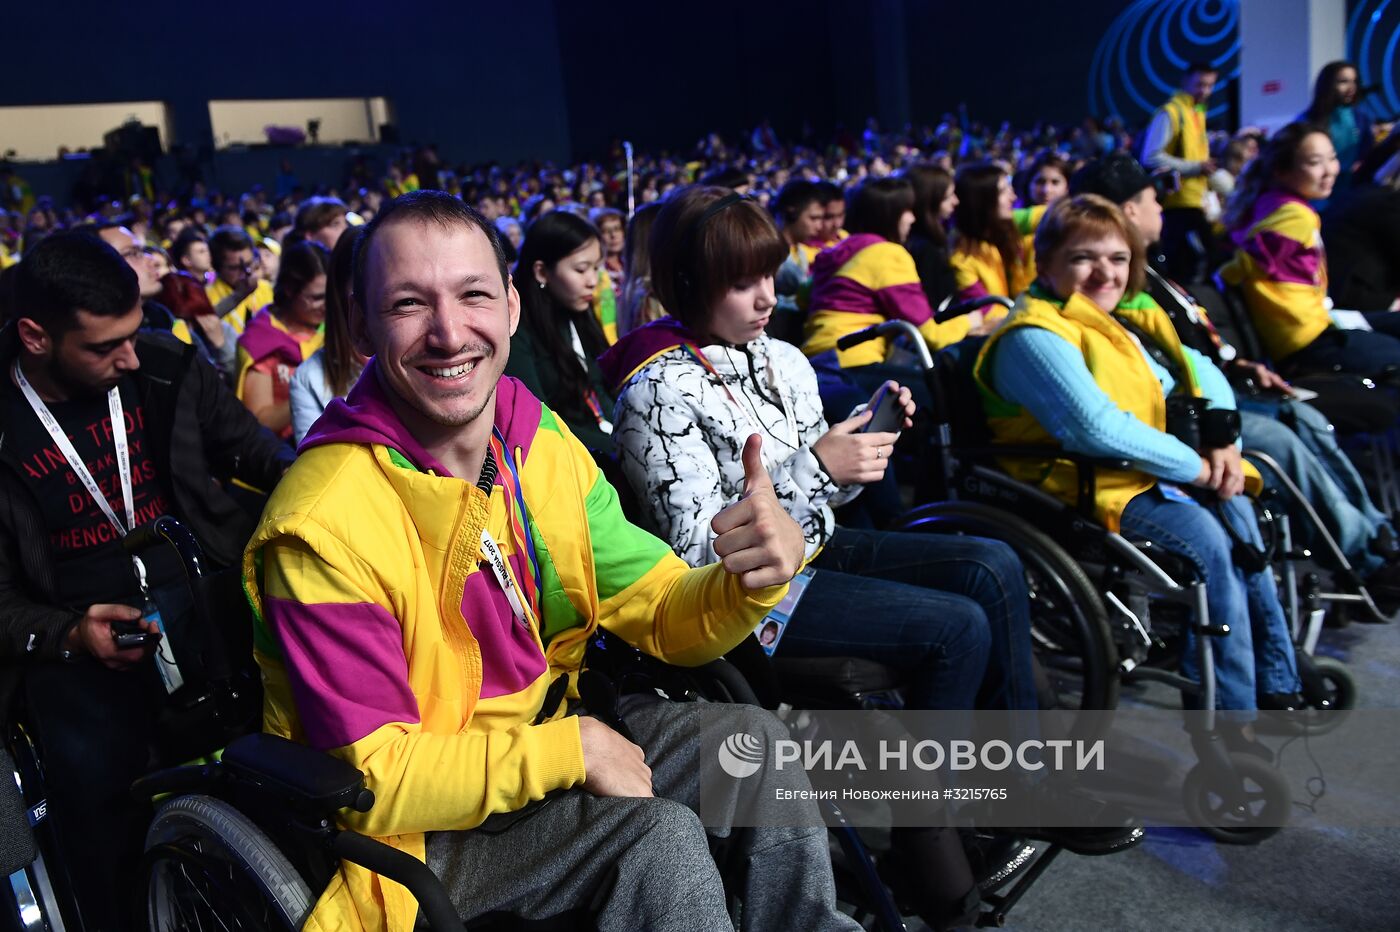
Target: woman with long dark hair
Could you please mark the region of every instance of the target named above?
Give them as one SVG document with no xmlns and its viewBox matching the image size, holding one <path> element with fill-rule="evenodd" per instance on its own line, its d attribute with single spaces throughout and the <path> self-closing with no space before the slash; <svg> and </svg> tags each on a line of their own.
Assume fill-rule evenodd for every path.
<svg viewBox="0 0 1400 932">
<path fill-rule="evenodd" d="M 951 261 L 956 275 L 958 290 L 954 300 L 963 301 L 990 294 L 1013 298 L 1027 288 L 1035 276 L 1032 236 L 1045 211 L 1046 207 L 1015 208 L 1016 195 L 1011 180 L 1003 166 L 988 160 L 963 166 L 956 172 L 955 183 L 958 204 L 953 215 L 955 231 Z M 1000 319 L 1005 313 L 998 309 L 985 316 L 988 321 Z"/>
<path fill-rule="evenodd" d="M 527 228 L 513 276 L 521 301 L 521 322 L 512 340 L 506 374 L 519 379 L 561 418 L 589 449 L 612 452 L 611 395 L 607 392 L 596 359 L 609 346 L 593 309 L 603 258 L 599 233 L 588 221 L 568 211 L 551 211 L 541 216 Z"/>
<path fill-rule="evenodd" d="M 296 370 L 292 377 L 289 396 L 294 441 L 299 444 L 315 421 L 332 400 L 345 396 L 362 371 L 366 360 L 354 347 L 350 329 L 350 282 L 353 264 L 353 249 L 364 227 L 352 226 L 341 234 L 331 254 L 325 304 L 324 345 Z"/>
<path fill-rule="evenodd" d="M 1299 119 L 1321 128 L 1331 139 L 1341 166 L 1337 186 L 1345 188 L 1349 183 L 1353 171 L 1370 150 L 1375 142 L 1373 122 L 1371 116 L 1356 106 L 1360 98 L 1359 78 L 1356 66 L 1347 61 L 1332 61 L 1322 68 L 1315 82 L 1311 103 Z"/>
<path fill-rule="evenodd" d="M 236 388 L 238 396 L 262 424 L 286 439 L 291 439 L 290 382 L 295 370 L 322 346 L 329 259 L 328 251 L 317 242 L 307 241 L 289 248 L 283 255 L 271 303 L 254 316 L 238 340 L 238 373 Z"/>
<path fill-rule="evenodd" d="M 915 164 L 904 171 L 903 175 L 913 186 L 915 195 L 914 224 L 905 245 L 914 259 L 921 285 L 931 307 L 936 308 L 952 297 L 957 290 L 956 278 L 950 262 L 948 225 L 959 202 L 951 172 L 932 162 Z"/>
</svg>

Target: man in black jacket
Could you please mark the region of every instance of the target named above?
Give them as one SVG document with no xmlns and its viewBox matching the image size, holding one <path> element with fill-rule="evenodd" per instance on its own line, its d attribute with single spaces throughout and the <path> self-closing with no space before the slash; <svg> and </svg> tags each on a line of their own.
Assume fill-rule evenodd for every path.
<svg viewBox="0 0 1400 932">
<path fill-rule="evenodd" d="M 125 929 L 144 813 L 127 801 L 127 787 L 148 766 L 155 719 L 166 692 L 150 659 L 158 640 L 123 650 L 114 639 L 113 622 L 136 622 L 154 635 L 155 624 L 143 622 L 137 568 L 120 546 L 127 530 L 170 513 L 192 530 L 213 566 L 236 564 L 256 520 L 228 496 L 222 484 L 235 477 L 257 488 L 270 489 L 291 462 L 292 452 L 258 424 L 193 349 L 165 335 L 143 332 L 138 276 L 112 247 L 90 233 L 53 236 L 28 253 L 15 274 L 15 322 L 0 334 L 0 695 L 5 712 L 22 683 L 25 713 L 45 759 L 50 818 L 54 819 L 87 928 Z M 153 585 L 173 576 L 177 567 L 146 560 Z"/>
</svg>

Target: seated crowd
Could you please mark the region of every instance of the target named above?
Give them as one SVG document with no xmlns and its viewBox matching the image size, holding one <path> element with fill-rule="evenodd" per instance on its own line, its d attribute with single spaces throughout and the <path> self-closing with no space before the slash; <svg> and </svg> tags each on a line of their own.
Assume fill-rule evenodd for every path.
<svg viewBox="0 0 1400 932">
<path fill-rule="evenodd" d="M 1354 121 L 1355 68 L 1325 69 L 1307 115 L 1272 134 L 1207 135 L 1199 116 L 1215 82 L 1211 66 L 1191 66 L 1134 153 L 1120 126 L 990 132 L 961 114 L 932 129 L 784 146 L 762 127 L 741 152 L 712 134 L 690 154 L 639 155 L 635 186 L 615 158 L 572 166 L 446 167 L 430 146 L 375 173 L 357 163 L 346 185 L 307 196 L 293 178 L 231 198 L 198 185 L 179 197 L 143 191 L 83 213 L 38 198 L 0 216 L 5 507 L 0 508 L 0 611 L 10 716 L 22 709 L 44 751 L 60 836 L 89 928 L 122 929 L 146 813 L 127 798 L 167 692 L 150 658 L 160 642 L 118 647 L 113 624 L 162 631 L 138 606 L 177 570 L 155 559 L 132 567 L 119 538 L 166 513 L 189 525 L 215 566 L 242 567 L 265 694 L 264 728 L 345 758 L 366 773 L 379 803 L 347 823 L 429 864 L 465 918 L 501 909 L 532 918 L 586 906 L 605 928 L 728 928 L 730 907 L 698 815 L 696 732 L 695 709 L 639 694 L 598 709 L 577 688 L 586 647 L 599 628 L 666 662 L 693 667 L 728 653 L 760 627 L 800 572 L 805 582 L 776 650 L 783 657 L 857 657 L 895 669 L 909 709 L 1038 709 L 1027 576 L 1013 548 L 996 540 L 887 531 L 915 480 L 902 457 L 932 401 L 922 370 L 893 338 L 842 348 L 840 338 L 889 319 L 911 323 L 931 352 L 960 347 L 974 359 L 963 405 L 977 407 L 994 443 L 1045 448 L 1043 460 L 1005 460 L 1012 475 L 1072 504 L 1079 484 L 1059 450 L 1119 461 L 1098 470 L 1093 511 L 1101 525 L 1181 556 L 1203 579 L 1211 618 L 1231 632 L 1211 640 L 1226 745 L 1259 754 L 1252 714 L 1303 706 L 1294 646 L 1271 569 L 1239 564 L 1239 544 L 1262 545 L 1250 498 L 1281 479 L 1240 456 L 1262 449 L 1304 493 L 1385 610 L 1400 608 L 1400 561 L 1391 517 L 1377 507 L 1327 419 L 1286 381 L 1339 370 L 1390 384 L 1400 363 L 1400 254 L 1366 222 L 1400 207 L 1400 141 Z M 768 827 L 739 833 L 744 929 L 855 929 L 838 909 L 824 831 Z M 934 928 L 966 923 L 978 905 L 975 872 L 954 831 L 910 828 L 894 832 L 899 898 Z M 348 863 L 316 908 L 317 927 L 410 929 L 416 907 L 404 889 Z M 1243 357 L 1200 304 L 1214 272 L 1240 293 L 1267 360 Z M 1083 854 L 1120 852 L 1142 836 L 1127 813 L 1116 828 L 1024 830 Z M 1169 415 L 1183 398 L 1239 415 L 1236 435 L 1180 437 Z M 780 736 L 783 724 L 756 709 L 732 706 L 723 731 Z M 897 424 L 868 431 L 881 393 L 897 397 Z M 946 321 L 937 311 L 985 295 L 1009 299 Z M 804 788 L 805 775 L 765 771 L 768 790 Z"/>
</svg>

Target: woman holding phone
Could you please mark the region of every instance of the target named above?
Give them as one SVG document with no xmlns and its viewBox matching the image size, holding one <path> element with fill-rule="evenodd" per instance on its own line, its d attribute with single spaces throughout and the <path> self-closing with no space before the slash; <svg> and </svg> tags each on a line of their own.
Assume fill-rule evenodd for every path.
<svg viewBox="0 0 1400 932">
<path fill-rule="evenodd" d="M 849 501 L 884 474 L 896 433 L 865 430 L 877 412 L 866 409 L 828 428 L 811 365 L 799 350 L 763 333 L 775 303 L 773 275 L 789 251 L 772 220 L 756 201 L 720 188 L 694 185 L 664 201 L 652 232 L 652 281 L 656 295 L 672 316 L 625 335 L 601 360 L 605 378 L 617 391 L 614 437 L 624 472 L 646 511 L 643 521 L 693 566 L 716 562 L 715 541 L 729 531 L 719 513 L 744 496 L 751 482 L 766 471 L 780 500 L 805 532 L 810 579 L 792 611 L 776 652 L 783 657 L 858 657 L 873 660 L 903 673 L 906 704 L 915 709 L 1036 709 L 1025 571 L 1006 544 L 977 538 L 858 530 L 837 526 L 831 507 Z M 909 877 L 910 902 L 932 927 L 945 927 L 965 897 L 966 861 L 960 873 L 946 864 L 950 834 L 931 829 L 898 829 L 892 840 L 916 876 Z M 1079 853 L 1109 853 L 1132 843 L 1131 831 L 1067 829 L 1060 840 Z M 877 389 L 896 398 L 896 425 L 909 426 L 915 408 L 907 390 L 891 382 Z M 741 562 L 743 550 L 724 558 Z"/>
</svg>

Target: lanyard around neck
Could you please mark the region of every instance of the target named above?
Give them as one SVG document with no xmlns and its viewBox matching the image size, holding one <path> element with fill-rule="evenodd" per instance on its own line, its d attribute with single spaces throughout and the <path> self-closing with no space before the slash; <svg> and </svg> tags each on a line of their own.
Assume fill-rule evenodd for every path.
<svg viewBox="0 0 1400 932">
<path fill-rule="evenodd" d="M 752 407 L 741 402 L 729 385 L 700 347 L 687 342 L 684 347 L 717 383 L 739 415 L 760 433 L 768 435 L 794 449 L 799 449 L 800 443 L 796 421 L 780 388 L 772 383 L 771 369 L 764 367 L 769 377 L 769 387 L 775 391 L 783 418 L 784 436 L 780 436 L 764 423 L 757 413 L 757 404 L 747 397 Z M 768 459 L 768 449 L 764 449 L 764 460 Z"/>
<path fill-rule="evenodd" d="M 527 627 L 531 618 L 539 625 L 541 596 L 543 582 L 539 559 L 530 530 L 528 512 L 525 505 L 519 464 L 511 458 L 505 439 L 498 428 L 494 428 L 489 444 L 499 469 L 509 517 L 508 522 L 516 550 L 528 570 L 518 581 L 509 563 L 484 527 L 482 531 L 482 549 L 519 622 Z"/>
<path fill-rule="evenodd" d="M 32 409 L 64 456 L 70 467 L 121 538 L 135 527 L 135 518 L 130 455 L 119 389 L 114 386 L 108 393 L 108 402 L 126 520 L 125 527 L 119 520 L 112 507 L 61 426 L 48 407 L 25 377 L 17 360 L 12 369 L 14 379 Z"/>
<path fill-rule="evenodd" d="M 603 411 L 600 400 L 595 390 L 587 384 L 589 377 L 588 371 L 589 361 L 582 344 L 580 336 L 574 323 L 570 320 L 569 327 L 573 350 L 584 370 L 585 380 L 584 401 L 596 420 L 600 429 L 605 433 L 611 434 L 613 429 L 612 424 Z"/>
</svg>

